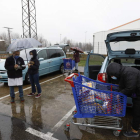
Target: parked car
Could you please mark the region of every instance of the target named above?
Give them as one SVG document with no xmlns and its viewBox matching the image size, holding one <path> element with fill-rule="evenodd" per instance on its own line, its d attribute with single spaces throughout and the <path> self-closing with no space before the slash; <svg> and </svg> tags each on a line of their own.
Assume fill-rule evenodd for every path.
<svg viewBox="0 0 140 140">
<path fill-rule="evenodd" d="M 112 33 L 108 34 L 106 39 L 105 41 L 107 49 L 108 54 L 106 57 L 102 55 L 98 54 L 94 54 L 92 53 L 88 54 L 85 67 L 84 70 L 84 74 L 85 76 L 90 78 L 96 80 L 96 79 L 102 82 L 106 82 L 115 84 L 119 84 L 117 80 L 110 79 L 112 78 L 106 74 L 106 70 L 108 66 L 111 62 L 116 62 L 124 66 L 130 66 L 140 70 L 140 30 L 134 30 L 132 31 L 125 31 Z M 128 106 L 132 107 L 132 98 L 128 97 L 127 107 Z"/>
<path fill-rule="evenodd" d="M 63 59 L 64 58 L 66 58 L 64 51 L 59 47 L 51 47 L 47 48 L 36 48 L 26 49 L 26 53 L 25 54 L 25 50 L 20 51 L 20 55 L 24 60 L 26 65 L 27 63 L 27 58 L 29 62 L 30 58 L 29 52 L 34 49 L 36 49 L 38 56 L 38 58 L 40 62 L 39 72 L 39 76 L 42 76 L 56 71 L 60 71 L 62 73 L 64 72 Z M 6 69 L 4 67 L 5 61 L 3 58 L 0 62 L 0 82 L 8 83 L 6 82 L 8 82 L 8 78 Z M 23 79 L 26 83 L 30 83 L 27 71 L 28 70 L 27 66 L 26 69 L 23 70 Z M 27 53 L 27 57 L 26 55 Z"/>
</svg>

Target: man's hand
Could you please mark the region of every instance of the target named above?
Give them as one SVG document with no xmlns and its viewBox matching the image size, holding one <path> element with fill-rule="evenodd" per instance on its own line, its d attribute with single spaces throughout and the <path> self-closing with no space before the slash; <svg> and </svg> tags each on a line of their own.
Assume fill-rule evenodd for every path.
<svg viewBox="0 0 140 140">
<path fill-rule="evenodd" d="M 30 68 L 31 64 L 28 63 L 28 68 Z"/>
<path fill-rule="evenodd" d="M 18 65 L 16 63 L 14 67 L 16 70 L 18 67 Z"/>
</svg>

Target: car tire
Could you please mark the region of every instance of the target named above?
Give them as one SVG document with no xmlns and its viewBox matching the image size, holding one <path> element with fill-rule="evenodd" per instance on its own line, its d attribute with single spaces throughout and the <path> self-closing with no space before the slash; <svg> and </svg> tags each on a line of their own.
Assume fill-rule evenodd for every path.
<svg viewBox="0 0 140 140">
<path fill-rule="evenodd" d="M 63 74 L 64 72 L 64 66 L 65 65 L 61 64 L 60 69 L 60 73 Z"/>
<path fill-rule="evenodd" d="M 25 82 L 26 84 L 30 84 L 30 81 L 28 73 L 27 73 L 25 77 Z"/>
</svg>

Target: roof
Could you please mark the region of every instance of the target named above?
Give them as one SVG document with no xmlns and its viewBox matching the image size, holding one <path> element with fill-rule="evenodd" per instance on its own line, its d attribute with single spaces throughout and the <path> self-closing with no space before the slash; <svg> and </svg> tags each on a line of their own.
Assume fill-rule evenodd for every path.
<svg viewBox="0 0 140 140">
<path fill-rule="evenodd" d="M 140 18 L 137 19 L 132 21 L 124 24 L 111 29 L 109 30 L 113 30 L 126 25 L 137 21 L 140 20 Z"/>
</svg>

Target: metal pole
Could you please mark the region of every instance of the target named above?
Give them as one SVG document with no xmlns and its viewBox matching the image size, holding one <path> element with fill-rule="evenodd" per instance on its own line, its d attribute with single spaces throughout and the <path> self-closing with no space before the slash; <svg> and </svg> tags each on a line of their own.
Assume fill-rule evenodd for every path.
<svg viewBox="0 0 140 140">
<path fill-rule="evenodd" d="M 85 50 L 86 48 L 86 36 L 87 30 L 85 33 Z"/>
<path fill-rule="evenodd" d="M 60 35 L 60 45 L 61 43 L 61 33 Z"/>
<path fill-rule="evenodd" d="M 8 30 L 9 42 L 10 45 L 11 43 L 11 38 L 10 33 L 10 29 L 12 29 L 14 28 L 4 27 L 5 28 Z"/>
<path fill-rule="evenodd" d="M 85 45 L 86 43 L 86 36 L 87 30 L 85 33 Z"/>
<path fill-rule="evenodd" d="M 31 38 L 31 30 L 30 17 L 30 4 L 29 0 L 28 1 L 28 17 L 29 21 L 28 19 L 29 23 L 29 38 Z"/>
<path fill-rule="evenodd" d="M 94 52 L 94 45 L 95 35 L 93 35 L 93 54 Z"/>
<path fill-rule="evenodd" d="M 98 43 L 98 54 L 99 52 L 99 41 Z"/>
</svg>

